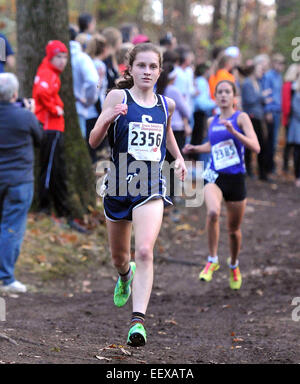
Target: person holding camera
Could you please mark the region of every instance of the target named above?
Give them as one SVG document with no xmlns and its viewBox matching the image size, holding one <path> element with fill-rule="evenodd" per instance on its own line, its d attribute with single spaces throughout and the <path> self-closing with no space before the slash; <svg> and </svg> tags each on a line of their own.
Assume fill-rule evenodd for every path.
<svg viewBox="0 0 300 384">
<path fill-rule="evenodd" d="M 0 288 L 2 291 L 13 292 L 26 292 L 27 289 L 25 285 L 15 279 L 14 273 L 15 265 L 19 255 L 25 232 L 26 227 L 27 213 L 30 208 L 34 191 L 34 146 L 38 146 L 41 142 L 43 133 L 42 129 L 33 113 L 34 105 L 31 99 L 18 101 L 18 96 L 19 82 L 15 75 L 11 73 L 2 73 L 0 76 L 0 281 L 3 285 Z"/>
</svg>

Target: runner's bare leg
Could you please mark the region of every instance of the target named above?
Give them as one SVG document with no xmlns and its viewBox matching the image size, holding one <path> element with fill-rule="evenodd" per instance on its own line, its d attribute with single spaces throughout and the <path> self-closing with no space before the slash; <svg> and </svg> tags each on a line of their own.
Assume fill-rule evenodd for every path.
<svg viewBox="0 0 300 384">
<path fill-rule="evenodd" d="M 157 200 L 152 200 L 133 210 L 133 222 L 135 237 L 135 252 L 136 272 L 133 281 L 132 292 L 133 308 L 133 312 L 139 312 L 145 314 L 146 312 L 151 293 L 153 282 L 153 249 L 162 224 L 163 212 L 163 202 L 162 198 Z"/>
</svg>

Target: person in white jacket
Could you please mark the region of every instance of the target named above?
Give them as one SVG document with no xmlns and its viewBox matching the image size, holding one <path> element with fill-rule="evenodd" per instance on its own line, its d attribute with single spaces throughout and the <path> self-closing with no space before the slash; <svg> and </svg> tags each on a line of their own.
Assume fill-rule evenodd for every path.
<svg viewBox="0 0 300 384">
<path fill-rule="evenodd" d="M 83 51 L 80 42 L 75 41 L 76 35 L 76 31 L 70 28 L 70 44 L 71 60 L 73 79 L 73 87 L 76 100 L 76 108 L 79 120 L 80 127 L 83 138 L 86 138 L 86 121 L 88 114 L 88 108 L 97 101 L 98 93 L 97 87 L 99 83 L 99 76 L 91 57 Z"/>
</svg>

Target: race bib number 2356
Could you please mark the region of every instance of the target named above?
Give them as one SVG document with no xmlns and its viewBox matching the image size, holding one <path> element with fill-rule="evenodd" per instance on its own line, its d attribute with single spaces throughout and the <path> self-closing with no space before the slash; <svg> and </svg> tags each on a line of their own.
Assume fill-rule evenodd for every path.
<svg viewBox="0 0 300 384">
<path fill-rule="evenodd" d="M 136 160 L 153 161 L 160 161 L 161 157 L 161 145 L 163 137 L 164 129 L 163 124 L 151 123 L 133 122 L 129 122 L 128 145 L 128 153 L 132 155 Z"/>
</svg>

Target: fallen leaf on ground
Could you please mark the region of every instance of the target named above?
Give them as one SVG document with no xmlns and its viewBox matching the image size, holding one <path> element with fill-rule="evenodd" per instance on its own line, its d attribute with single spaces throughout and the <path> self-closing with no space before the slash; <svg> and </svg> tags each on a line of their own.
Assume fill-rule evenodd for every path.
<svg viewBox="0 0 300 384">
<path fill-rule="evenodd" d="M 187 224 L 177 225 L 176 227 L 176 231 L 179 231 L 183 230 L 188 231 L 193 230 L 193 227 L 190 225 L 186 223 Z"/>
<path fill-rule="evenodd" d="M 43 254 L 39 255 L 38 256 L 37 254 L 36 259 L 39 263 L 45 263 L 46 261 L 46 256 Z"/>
<path fill-rule="evenodd" d="M 131 353 L 130 352 L 125 350 L 124 348 L 120 348 L 121 351 L 126 355 L 132 356 L 131 355 Z"/>
<path fill-rule="evenodd" d="M 200 307 L 199 310 L 199 312 L 207 312 L 209 309 L 209 307 Z"/>
<path fill-rule="evenodd" d="M 159 253 L 164 253 L 165 252 L 165 248 L 163 246 L 159 245 L 158 248 Z"/>
<path fill-rule="evenodd" d="M 238 338 L 234 338 L 233 341 L 236 342 L 242 342 L 245 340 L 241 338 L 236 337 Z"/>
<path fill-rule="evenodd" d="M 29 232 L 33 235 L 36 235 L 37 236 L 41 234 L 41 231 L 38 229 L 34 229 L 36 228 L 33 229 Z"/>
<path fill-rule="evenodd" d="M 288 215 L 289 217 L 293 217 L 297 215 L 298 215 L 299 211 L 298 209 L 291 211 Z"/>
<path fill-rule="evenodd" d="M 275 206 L 276 204 L 272 202 L 268 201 L 257 200 L 253 198 L 249 198 L 248 197 L 247 202 L 250 204 L 262 206 Z"/>
<path fill-rule="evenodd" d="M 272 275 L 278 273 L 279 271 L 277 267 L 276 266 L 272 266 L 270 267 L 266 267 L 264 270 L 264 274 L 268 275 Z"/>
<path fill-rule="evenodd" d="M 174 320 L 165 320 L 165 323 L 176 325 L 177 325 L 177 322 Z"/>
<path fill-rule="evenodd" d="M 64 233 L 62 234 L 61 235 L 61 236 L 66 242 L 75 243 L 78 241 L 78 236 L 74 234 L 68 234 Z"/>
<path fill-rule="evenodd" d="M 94 247 L 94 245 L 85 244 L 80 247 L 82 250 L 92 250 Z"/>
</svg>

